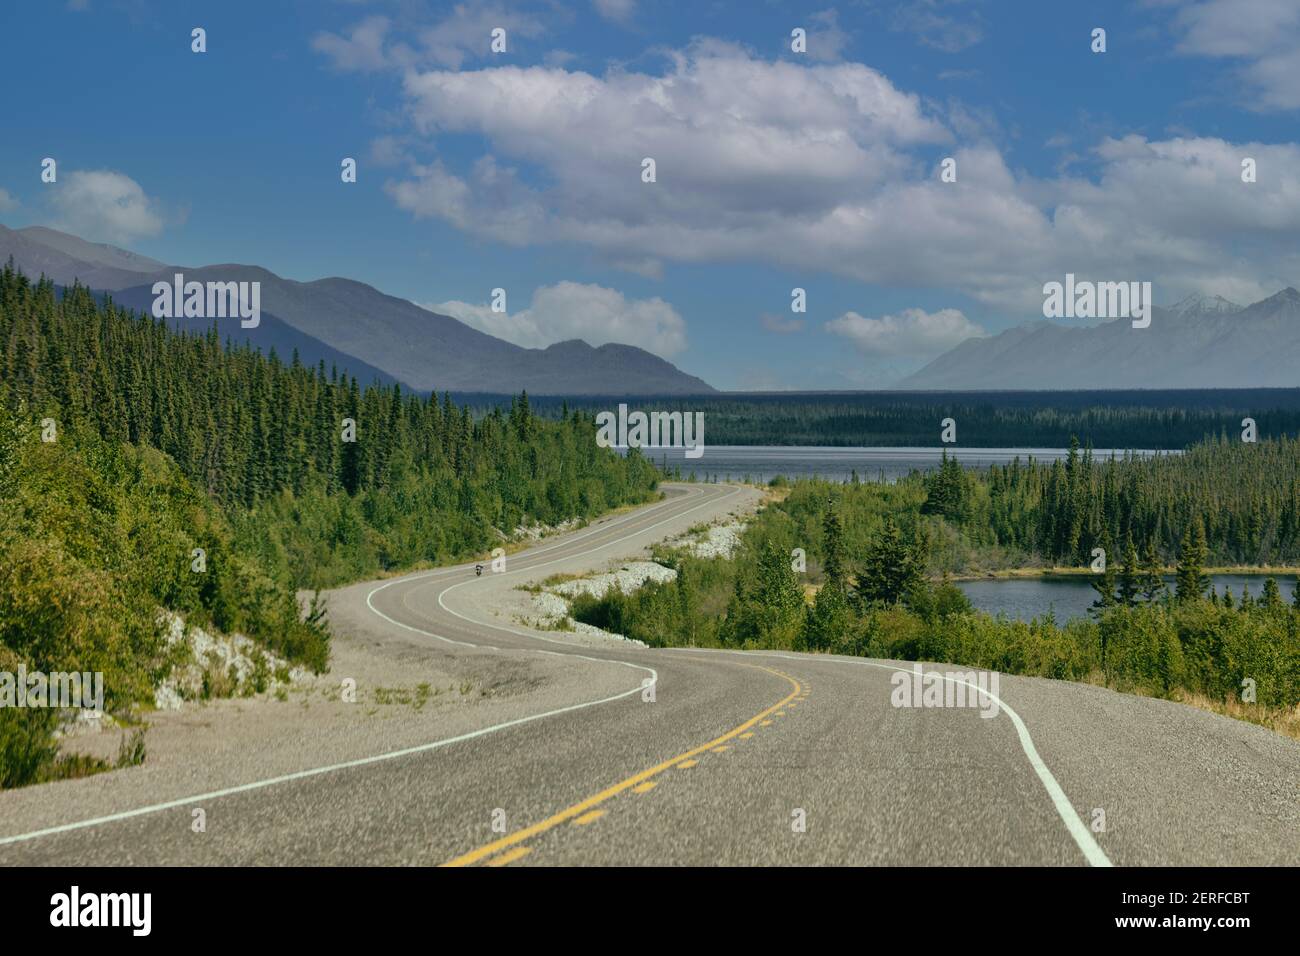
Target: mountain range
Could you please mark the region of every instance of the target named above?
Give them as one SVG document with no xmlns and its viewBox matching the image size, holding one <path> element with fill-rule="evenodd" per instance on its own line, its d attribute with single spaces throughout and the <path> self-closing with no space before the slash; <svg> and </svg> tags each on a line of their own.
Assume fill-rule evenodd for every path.
<svg viewBox="0 0 1300 956">
<path fill-rule="evenodd" d="M 0 224 L 0 263 L 11 258 L 30 278 L 44 275 L 63 287 L 77 281 L 127 307 L 148 313 L 153 301 L 152 284 L 182 271 L 187 281 L 260 281 L 262 320 L 256 329 L 242 329 L 237 321 L 217 320 L 222 334 L 287 358 L 296 350 L 303 364 L 336 366 L 363 381 L 398 382 L 413 389 L 504 394 L 525 390 L 538 395 L 704 395 L 716 393 L 710 385 L 641 348 L 611 343 L 595 348 L 580 340 L 561 341 L 542 349 L 526 349 L 353 279 L 333 277 L 306 282 L 285 279 L 260 266 L 228 264 L 191 267 L 171 264 L 38 225 L 15 230 Z M 1040 319 L 987 337 L 968 339 L 893 386 L 905 390 L 1057 390 L 1294 387 L 1300 384 L 1300 291 L 1289 288 L 1245 307 L 1216 296 L 1193 295 L 1170 307 L 1153 307 L 1150 327 L 1136 330 L 1126 318 L 1089 326 L 1066 326 Z M 209 319 L 174 319 L 173 324 L 192 331 L 207 331 Z"/>
<path fill-rule="evenodd" d="M 296 349 L 303 364 L 337 366 L 363 381 L 399 382 L 416 390 L 579 395 L 673 395 L 713 393 L 714 388 L 639 347 L 609 343 L 595 348 L 580 339 L 560 342 L 543 349 L 526 349 L 480 331 L 454 318 L 434 312 L 351 279 L 333 277 L 306 282 L 285 279 L 260 266 L 228 264 L 194 267 L 166 264 L 111 245 L 90 242 L 40 225 L 14 230 L 0 224 L 0 262 L 10 259 L 29 277 L 44 275 L 62 287 L 77 281 L 127 307 L 148 313 L 153 301 L 152 284 L 182 271 L 186 281 L 257 281 L 261 283 L 261 324 L 244 330 L 237 321 L 217 320 L 222 334 L 287 358 Z M 193 331 L 207 331 L 210 319 L 176 319 L 173 324 Z"/>
<path fill-rule="evenodd" d="M 1244 308 L 1218 296 L 1193 295 L 1169 307 L 1154 307 L 1150 327 L 1135 330 L 1129 319 L 1119 319 L 1088 327 L 1068 327 L 1040 320 L 989 337 L 968 339 L 896 384 L 896 388 L 922 390 L 1072 390 L 1083 389 L 1296 387 L 1300 380 L 1300 291 L 1291 287 Z"/>
</svg>

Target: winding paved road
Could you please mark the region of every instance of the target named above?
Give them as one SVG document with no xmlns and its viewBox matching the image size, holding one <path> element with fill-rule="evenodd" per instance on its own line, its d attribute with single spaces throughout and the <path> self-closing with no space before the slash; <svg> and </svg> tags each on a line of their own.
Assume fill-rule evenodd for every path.
<svg viewBox="0 0 1300 956">
<path fill-rule="evenodd" d="M 90 800 L 81 814 L 32 831 L 7 818 L 0 794 L 0 863 L 360 864 L 1050 864 L 1054 865 L 1295 864 L 1300 861 L 1300 745 L 1260 728 L 1187 707 L 1076 684 L 1002 675 L 991 720 L 975 709 L 894 707 L 891 678 L 911 665 L 822 655 L 643 648 L 630 643 L 527 630 L 493 613 L 512 588 L 553 574 L 597 569 L 752 499 L 754 491 L 727 485 L 667 485 L 667 499 L 512 555 L 506 572 L 476 578 L 468 564 L 340 590 L 330 599 L 373 618 L 390 639 L 437 646 L 449 655 L 555 658 L 589 677 L 589 684 L 529 696 L 507 719 L 485 710 L 483 723 L 401 748 L 264 778 L 232 780 L 224 787 L 97 813 Z M 195 840 L 189 832 L 190 807 L 201 804 L 232 823 Z"/>
</svg>

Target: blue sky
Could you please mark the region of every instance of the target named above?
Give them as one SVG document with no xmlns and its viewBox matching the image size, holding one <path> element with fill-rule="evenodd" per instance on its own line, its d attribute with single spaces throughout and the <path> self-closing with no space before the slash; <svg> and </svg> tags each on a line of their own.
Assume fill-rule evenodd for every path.
<svg viewBox="0 0 1300 956">
<path fill-rule="evenodd" d="M 1042 284 L 1069 273 L 1109 280 L 1153 280 L 1159 304 L 1199 291 L 1248 302 L 1299 280 L 1300 196 L 1300 4 L 1290 0 L 1162 0 L 1074 3 L 1027 0 L 801 3 L 616 0 L 179 3 L 160 0 L 50 1 L 9 6 L 0 46 L 7 96 L 0 152 L 0 223 L 51 225 L 174 263 L 253 262 L 295 279 L 348 275 L 532 347 L 571 337 L 640 344 L 722 388 L 870 388 L 884 386 L 970 335 L 990 334 L 1039 316 Z M 59 160 L 59 184 L 40 183 L 40 160 Z M 508 290 L 504 317 L 485 308 L 496 287 Z M 1241 158 L 1258 160 L 1258 182 L 1240 183 Z M 342 157 L 358 159 L 358 182 L 340 182 Z M 807 313 L 791 313 L 791 288 L 807 289 Z M 506 29 L 506 53 L 488 50 L 492 27 Z M 943 158 L 957 159 L 957 183 L 939 181 Z M 193 27 L 207 30 L 207 53 L 190 52 Z M 641 182 L 641 159 L 655 157 L 657 182 Z M 808 31 L 807 53 L 790 50 L 793 28 Z M 1106 53 L 1091 52 L 1093 27 L 1106 28 Z"/>
</svg>

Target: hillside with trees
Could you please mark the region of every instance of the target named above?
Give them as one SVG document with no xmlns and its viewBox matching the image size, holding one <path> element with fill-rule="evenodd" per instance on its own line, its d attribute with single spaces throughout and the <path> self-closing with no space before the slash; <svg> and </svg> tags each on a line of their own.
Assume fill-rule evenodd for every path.
<svg viewBox="0 0 1300 956">
<path fill-rule="evenodd" d="M 100 302 L 82 287 L 58 291 L 6 267 L 0 282 L 0 670 L 103 671 L 108 710 L 121 713 L 150 700 L 152 687 L 173 663 L 161 636 L 160 609 L 224 632 L 242 632 L 285 659 L 321 671 L 328 667 L 328 628 L 318 611 L 303 619 L 295 593 L 404 567 L 482 554 L 525 526 L 588 518 L 617 506 L 651 499 L 658 474 L 646 459 L 597 447 L 593 418 L 578 411 L 551 422 L 533 415 L 526 395 L 479 418 L 445 398 L 411 396 L 396 386 L 360 386 L 357 380 L 220 341 L 215 328 L 204 335 L 180 333 L 159 321 Z M 0 713 L 0 772 L 7 786 L 56 772 L 42 711 L 7 709 Z"/>
</svg>

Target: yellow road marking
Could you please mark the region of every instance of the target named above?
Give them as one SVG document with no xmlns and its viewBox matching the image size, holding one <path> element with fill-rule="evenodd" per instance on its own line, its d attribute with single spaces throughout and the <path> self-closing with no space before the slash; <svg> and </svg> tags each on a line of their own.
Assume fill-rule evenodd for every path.
<svg viewBox="0 0 1300 956">
<path fill-rule="evenodd" d="M 747 739 L 753 737 L 755 733 L 751 732 L 747 732 L 740 735 L 739 736 L 740 739 Z"/>
<path fill-rule="evenodd" d="M 657 785 L 657 781 L 649 780 L 651 781 L 646 781 L 632 788 L 632 791 L 639 794 L 647 792 L 652 789 Z"/>
<path fill-rule="evenodd" d="M 772 722 L 771 720 L 765 720 L 761 722 L 760 726 L 769 726 L 773 723 Z"/>
<path fill-rule="evenodd" d="M 585 825 L 590 823 L 603 816 L 607 812 L 599 808 L 580 815 L 572 821 L 576 825 Z"/>
<path fill-rule="evenodd" d="M 686 760 L 677 764 L 677 769 L 687 769 L 697 765 L 699 761 L 693 760 Z"/>
<path fill-rule="evenodd" d="M 775 704 L 719 737 L 640 772 L 589 797 L 545 819 L 448 861 L 443 866 L 465 866 L 473 864 L 553 828 L 559 824 L 579 817 L 611 798 L 642 783 L 674 766 L 687 766 L 685 762 L 738 736 L 793 699 L 802 689 L 798 681 L 778 671 L 756 665 L 744 665 L 768 672 L 787 680 L 793 687 L 792 692 Z M 504 854 L 502 859 L 511 854 Z"/>
<path fill-rule="evenodd" d="M 726 746 L 719 746 L 711 749 L 711 752 L 716 753 L 722 753 L 728 750 L 730 748 Z"/>
<path fill-rule="evenodd" d="M 496 858 L 489 861 L 487 865 L 497 867 L 504 866 L 521 858 L 531 852 L 532 848 L 525 846 L 518 846 Z"/>
<path fill-rule="evenodd" d="M 781 717 L 785 715 L 784 711 L 777 711 L 772 715 L 775 717 Z"/>
</svg>

